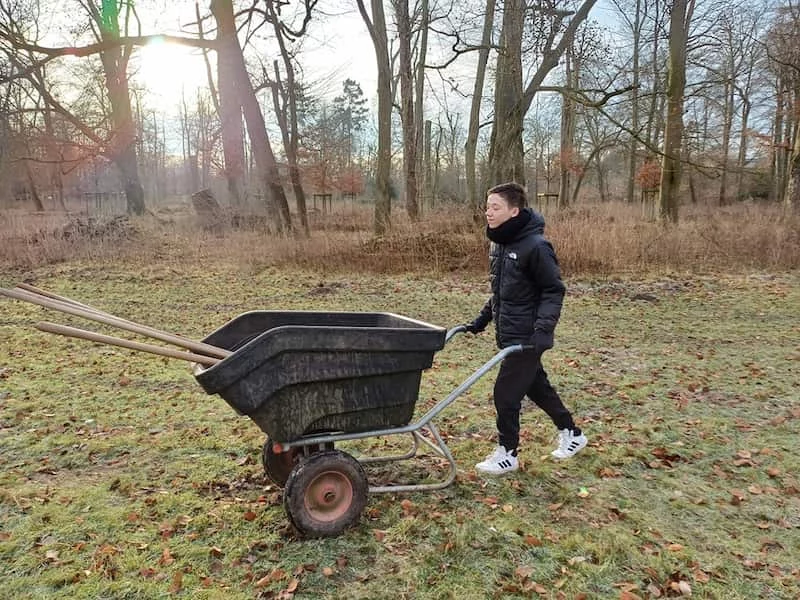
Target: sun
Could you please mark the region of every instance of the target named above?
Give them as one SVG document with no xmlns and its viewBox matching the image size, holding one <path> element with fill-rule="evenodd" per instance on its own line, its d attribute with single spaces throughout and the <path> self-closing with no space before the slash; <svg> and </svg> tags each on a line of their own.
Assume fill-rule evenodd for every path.
<svg viewBox="0 0 800 600">
<path fill-rule="evenodd" d="M 182 95 L 188 99 L 194 97 L 197 89 L 208 85 L 205 62 L 200 50 L 177 44 L 155 41 L 138 49 L 138 54 L 132 74 L 135 81 L 147 89 L 149 98 L 161 108 L 172 108 L 180 104 Z M 215 59 L 214 52 L 209 55 L 213 67 Z"/>
</svg>

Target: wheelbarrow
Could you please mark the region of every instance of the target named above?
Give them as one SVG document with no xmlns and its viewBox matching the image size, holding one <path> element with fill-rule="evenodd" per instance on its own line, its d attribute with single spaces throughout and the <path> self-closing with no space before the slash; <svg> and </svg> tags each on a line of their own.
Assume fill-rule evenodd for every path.
<svg viewBox="0 0 800 600">
<path fill-rule="evenodd" d="M 236 317 L 204 339 L 202 343 L 232 351 L 230 355 L 212 366 L 195 364 L 194 376 L 208 394 L 218 394 L 239 413 L 248 416 L 267 436 L 261 456 L 266 476 L 283 488 L 284 510 L 297 531 L 308 537 L 333 537 L 358 522 L 370 493 L 430 491 L 448 487 L 456 478 L 456 462 L 432 420 L 510 353 L 522 350 L 521 344 L 501 350 L 416 421 L 412 422 L 423 370 L 432 366 L 434 354 L 465 327 L 447 329 L 392 313 L 276 311 L 252 311 Z M 441 482 L 398 485 L 369 485 L 363 464 L 413 459 L 422 444 L 447 461 L 448 473 Z M 335 446 L 340 442 L 410 433 L 414 442 L 410 452 L 397 456 L 371 456 L 358 459 Z"/>
<path fill-rule="evenodd" d="M 288 518 L 299 532 L 310 537 L 335 536 L 356 523 L 366 505 L 368 493 L 431 491 L 447 487 L 456 479 L 456 463 L 432 420 L 509 354 L 526 349 L 519 344 L 500 351 L 412 424 L 423 369 L 431 368 L 434 354 L 466 327 L 444 328 L 392 313 L 358 312 L 251 311 L 234 318 L 199 342 L 127 320 L 95 308 L 23 283 L 11 290 L 0 289 L 2 295 L 101 323 L 180 347 L 180 351 L 43 321 L 35 327 L 50 332 L 193 362 L 193 375 L 207 393 L 219 395 L 240 414 L 246 415 L 267 435 L 261 458 L 267 476 L 284 489 L 283 502 Z M 441 482 L 398 485 L 369 485 L 363 464 L 413 459 L 422 444 L 447 461 L 449 471 Z M 335 447 L 338 442 L 406 434 L 412 435 L 413 447 L 403 455 L 356 458 Z"/>
</svg>

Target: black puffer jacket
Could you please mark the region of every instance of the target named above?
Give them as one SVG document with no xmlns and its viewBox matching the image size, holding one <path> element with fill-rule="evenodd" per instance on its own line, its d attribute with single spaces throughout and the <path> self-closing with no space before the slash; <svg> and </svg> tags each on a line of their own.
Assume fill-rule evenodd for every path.
<svg viewBox="0 0 800 600">
<path fill-rule="evenodd" d="M 492 294 L 471 326 L 476 332 L 484 330 L 490 321 L 494 320 L 498 347 L 503 348 L 516 344 L 534 345 L 534 333 L 539 346 L 552 347 L 554 330 L 559 319 L 565 290 L 556 256 L 553 247 L 543 236 L 545 223 L 542 215 L 529 208 L 525 208 L 531 219 L 506 243 L 490 243 L 490 277 Z"/>
</svg>

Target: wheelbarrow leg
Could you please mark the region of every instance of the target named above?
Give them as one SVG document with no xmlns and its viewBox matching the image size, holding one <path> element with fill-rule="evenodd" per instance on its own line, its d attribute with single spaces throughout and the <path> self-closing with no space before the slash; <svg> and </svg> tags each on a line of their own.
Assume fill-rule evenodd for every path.
<svg viewBox="0 0 800 600">
<path fill-rule="evenodd" d="M 434 451 L 448 461 L 449 469 L 447 478 L 443 481 L 438 483 L 385 486 L 370 486 L 369 491 L 373 493 L 388 492 L 411 492 L 443 489 L 452 484 L 456 477 L 457 473 L 457 468 L 456 463 L 451 453 L 441 437 L 435 425 L 431 422 L 428 422 L 427 427 L 436 441 L 436 445 L 417 433 L 415 437 L 415 444 L 419 443 L 417 437 L 435 450 Z"/>
<path fill-rule="evenodd" d="M 416 431 L 411 432 L 413 440 L 413 447 L 409 451 L 402 455 L 380 456 L 376 456 L 374 457 L 370 456 L 359 459 L 362 464 L 373 464 L 382 462 L 386 462 L 404 460 L 412 458 L 416 455 L 419 448 L 419 441 L 428 442 Z"/>
</svg>

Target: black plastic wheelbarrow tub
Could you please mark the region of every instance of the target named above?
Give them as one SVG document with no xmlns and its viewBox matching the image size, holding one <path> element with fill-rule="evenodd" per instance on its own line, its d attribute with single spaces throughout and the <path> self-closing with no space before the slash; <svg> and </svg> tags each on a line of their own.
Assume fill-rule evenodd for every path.
<svg viewBox="0 0 800 600">
<path fill-rule="evenodd" d="M 219 395 L 238 412 L 251 418 L 274 442 L 289 442 L 308 434 L 320 432 L 361 432 L 407 425 L 412 417 L 418 395 L 422 371 L 432 365 L 433 354 L 444 347 L 446 331 L 438 326 L 390 313 L 276 311 L 253 311 L 238 316 L 205 338 L 205 342 L 234 352 L 215 366 L 195 369 L 195 377 L 207 393 Z"/>
</svg>

